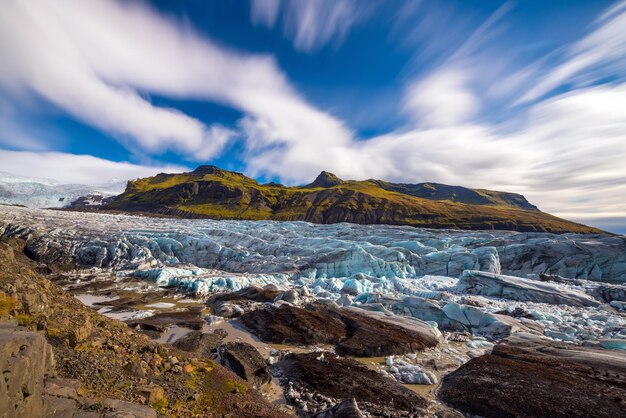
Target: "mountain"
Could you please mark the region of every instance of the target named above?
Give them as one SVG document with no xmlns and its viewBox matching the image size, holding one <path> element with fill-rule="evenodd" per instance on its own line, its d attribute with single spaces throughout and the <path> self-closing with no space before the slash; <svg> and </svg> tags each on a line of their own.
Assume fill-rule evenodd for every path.
<svg viewBox="0 0 626 418">
<path fill-rule="evenodd" d="M 108 196 L 119 194 L 122 189 L 119 183 L 112 183 L 97 187 L 80 184 L 63 184 L 51 179 L 20 176 L 5 172 L 0 172 L 0 204 L 6 204 L 19 205 L 36 208 L 59 208 L 71 206 L 74 202 L 81 200 L 88 203 L 81 206 L 89 206 L 90 201 L 96 206 Z"/>
<path fill-rule="evenodd" d="M 356 181 L 343 180 L 331 173 L 323 172 L 309 185 L 289 187 L 274 183 L 262 184 L 240 173 L 223 170 L 214 166 L 201 166 L 192 172 L 176 174 L 161 174 L 128 182 L 125 192 L 102 207 L 106 210 L 147 213 L 186 218 L 198 218 L 307 221 L 317 223 L 349 222 L 363 224 L 387 224 L 439 228 L 472 229 L 497 229 L 527 231 L 597 233 L 602 231 L 543 213 L 518 194 L 460 187 L 434 183 L 404 184 L 373 180 Z"/>
</svg>

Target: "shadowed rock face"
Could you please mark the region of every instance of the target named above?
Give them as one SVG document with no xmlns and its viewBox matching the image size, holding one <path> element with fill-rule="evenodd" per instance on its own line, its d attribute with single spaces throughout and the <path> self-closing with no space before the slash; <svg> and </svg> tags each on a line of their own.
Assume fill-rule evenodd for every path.
<svg viewBox="0 0 626 418">
<path fill-rule="evenodd" d="M 249 382 L 256 388 L 260 388 L 269 382 L 271 378 L 265 360 L 253 346 L 244 342 L 228 342 L 219 347 L 220 363 L 241 377 Z"/>
<path fill-rule="evenodd" d="M 493 348 L 492 353 L 471 360 L 463 366 L 443 379 L 439 394 L 444 401 L 466 413 L 489 417 L 614 417 L 623 416 L 626 409 L 626 352 L 619 350 L 607 350 L 569 345 L 526 334 L 516 334 Z"/>
<path fill-rule="evenodd" d="M 334 344 L 340 354 L 366 357 L 399 354 L 417 351 L 438 345 L 439 337 L 432 327 L 421 321 L 410 318 L 397 317 L 393 320 L 383 315 L 351 308 L 339 308 L 330 304 L 318 304 L 310 304 L 304 309 L 286 305 L 277 308 L 267 307 L 246 313 L 241 318 L 241 322 L 264 341 L 276 343 L 286 343 L 306 345 L 319 344 Z"/>
<path fill-rule="evenodd" d="M 409 390 L 394 380 L 385 377 L 352 359 L 341 358 L 331 353 L 290 354 L 274 367 L 281 378 L 281 383 L 291 382 L 297 394 L 296 398 L 310 405 L 308 399 L 313 404 L 311 409 L 315 409 L 315 402 L 309 394 L 318 394 L 324 397 L 340 400 L 353 398 L 357 403 L 360 410 L 381 417 L 425 416 L 427 401 L 417 394 Z"/>
</svg>

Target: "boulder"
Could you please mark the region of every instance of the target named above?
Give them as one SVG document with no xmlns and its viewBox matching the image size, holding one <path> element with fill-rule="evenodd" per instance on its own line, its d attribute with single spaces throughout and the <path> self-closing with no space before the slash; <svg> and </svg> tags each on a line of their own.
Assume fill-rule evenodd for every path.
<svg viewBox="0 0 626 418">
<path fill-rule="evenodd" d="M 149 407 L 125 401 L 112 399 L 105 399 L 102 404 L 107 412 L 104 417 L 143 418 L 157 418 L 156 411 Z"/>
<path fill-rule="evenodd" d="M 139 386 L 136 391 L 139 396 L 143 398 L 144 403 L 148 404 L 152 404 L 159 401 L 164 398 L 164 392 L 163 388 L 155 384 L 150 384 L 148 385 Z"/>
<path fill-rule="evenodd" d="M 286 392 L 287 400 L 312 412 L 319 412 L 328 408 L 328 403 L 332 405 L 338 403 L 338 400 L 353 399 L 363 414 L 385 417 L 416 416 L 425 416 L 428 403 L 424 398 L 395 381 L 369 369 L 364 365 L 352 359 L 339 357 L 329 352 L 320 353 L 288 354 L 274 366 L 282 384 L 291 388 Z M 344 405 L 347 410 L 354 409 Z"/>
<path fill-rule="evenodd" d="M 408 353 L 436 346 L 440 343 L 440 335 L 437 330 L 421 320 L 348 307 L 343 308 L 331 303 L 314 303 L 302 308 L 286 305 L 278 307 L 268 307 L 246 313 L 241 318 L 241 322 L 263 341 L 277 343 L 286 343 L 303 345 L 326 344 L 334 345 L 340 354 L 366 357 Z"/>
<path fill-rule="evenodd" d="M 11 322 L 1 322 L 0 327 L 0 376 L 0 411 L 7 412 L 6 416 L 25 417 L 36 417 L 44 415 L 43 397 L 44 393 L 44 378 L 47 372 L 51 371 L 53 364 L 52 350 L 42 335 L 17 326 Z"/>
<path fill-rule="evenodd" d="M 305 309 L 282 304 L 279 308 L 269 307 L 246 313 L 239 319 L 242 323 L 263 341 L 274 343 L 286 343 L 299 345 L 334 344 L 345 337 L 345 327 L 342 321 L 336 318 L 328 316 L 316 309 L 313 305 L 308 305 Z"/>
<path fill-rule="evenodd" d="M 314 415 L 313 414 L 313 418 L 365 418 L 365 417 L 358 407 L 356 400 L 352 398 L 343 401 L 326 410 L 320 412 Z"/>
<path fill-rule="evenodd" d="M 619 350 L 608 350 L 562 343 L 529 334 L 517 333 L 493 348 L 491 353 L 473 359 L 444 378 L 438 394 L 445 402 L 467 414 L 488 417 L 612 417 L 623 416 L 626 406 L 626 352 Z"/>
<path fill-rule="evenodd" d="M 243 342 L 229 342 L 220 346 L 218 350 L 220 363 L 235 373 L 243 379 L 251 383 L 253 387 L 260 388 L 271 381 L 271 377 L 266 362 L 257 350 L 250 344 Z"/>
<path fill-rule="evenodd" d="M 201 316 L 200 312 L 190 310 L 184 311 L 162 312 L 146 318 L 129 320 L 127 323 L 131 328 L 147 331 L 153 331 L 157 333 L 163 333 L 170 325 L 177 325 L 181 327 L 189 328 L 195 330 L 201 330 L 205 322 Z"/>
<path fill-rule="evenodd" d="M 191 352 L 203 357 L 209 357 L 214 353 L 215 353 L 227 334 L 226 330 L 219 329 L 211 333 L 204 333 L 200 331 L 194 331 L 177 340 L 173 344 L 175 347 L 184 351 Z"/>
<path fill-rule="evenodd" d="M 437 346 L 441 340 L 441 335 L 437 329 L 418 319 L 349 307 L 338 309 L 330 309 L 331 313 L 341 319 L 346 326 L 346 338 L 337 344 L 337 351 L 343 354 L 367 357 L 371 357 L 414 352 Z"/>
</svg>

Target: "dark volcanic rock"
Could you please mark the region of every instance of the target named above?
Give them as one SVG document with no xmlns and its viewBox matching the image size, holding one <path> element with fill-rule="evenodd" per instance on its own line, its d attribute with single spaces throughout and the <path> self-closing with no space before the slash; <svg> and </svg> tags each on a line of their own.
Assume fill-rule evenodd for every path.
<svg viewBox="0 0 626 418">
<path fill-rule="evenodd" d="M 358 407 L 358 405 L 354 398 L 350 399 L 347 399 L 336 405 L 328 409 L 318 413 L 313 416 L 313 418 L 364 418 L 364 416 Z"/>
<path fill-rule="evenodd" d="M 623 417 L 626 410 L 626 352 L 618 350 L 606 350 L 569 345 L 526 334 L 516 334 L 493 348 L 492 353 L 473 359 L 443 379 L 439 394 L 444 401 L 466 413 L 489 417 Z"/>
<path fill-rule="evenodd" d="M 371 357 L 420 351 L 430 347 L 436 347 L 439 343 L 439 337 L 432 327 L 422 321 L 407 317 L 394 316 L 387 316 L 377 312 L 366 311 L 356 308 L 327 308 L 330 315 L 335 315 L 346 324 L 346 338 L 339 342 L 337 346 L 337 351 L 342 354 L 367 357 Z"/>
<path fill-rule="evenodd" d="M 271 302 L 282 292 L 279 290 L 271 290 L 262 288 L 255 286 L 249 286 L 235 292 L 219 293 L 211 296 L 208 300 L 208 304 L 211 305 L 221 302 L 227 302 L 247 300 L 258 302 Z"/>
<path fill-rule="evenodd" d="M 200 356 L 209 357 L 218 350 L 217 349 L 221 344 L 223 340 L 227 335 L 226 331 L 219 329 L 211 333 L 203 333 L 200 331 L 194 331 L 172 343 L 175 347 L 181 350 L 194 353 Z"/>
<path fill-rule="evenodd" d="M 240 316 L 243 312 L 254 308 L 259 303 L 265 303 L 273 301 L 283 292 L 279 290 L 267 289 L 254 286 L 250 286 L 234 292 L 219 293 L 211 296 L 208 300 L 207 304 L 215 314 L 224 317 L 232 318 Z"/>
<path fill-rule="evenodd" d="M 274 367 L 283 384 L 291 384 L 294 390 L 287 394 L 290 401 L 300 406 L 306 405 L 309 411 L 315 412 L 328 408 L 323 405 L 329 400 L 336 400 L 332 404 L 344 399 L 354 399 L 358 404 L 361 410 L 375 416 L 386 417 L 416 416 L 424 415 L 427 404 L 426 400 L 394 380 L 385 377 L 354 360 L 339 357 L 331 353 L 321 353 L 289 354 Z"/>
<path fill-rule="evenodd" d="M 243 342 L 229 342 L 219 346 L 220 363 L 238 375 L 252 384 L 255 388 L 261 388 L 271 380 L 271 377 L 265 361 L 258 351 L 250 344 Z"/>
<path fill-rule="evenodd" d="M 241 318 L 241 322 L 264 341 L 276 343 L 287 343 L 304 345 L 321 344 L 334 344 L 340 354 L 369 357 L 413 352 L 438 345 L 439 341 L 437 334 L 428 324 L 407 318 L 390 317 L 354 308 L 340 308 L 335 305 L 317 303 L 308 305 L 304 308 L 299 308 L 288 305 L 283 305 L 277 308 L 272 306 L 246 313 Z"/>
<path fill-rule="evenodd" d="M 300 345 L 327 344 L 336 344 L 346 336 L 345 326 L 343 322 L 338 319 L 316 309 L 314 305 L 309 305 L 305 308 L 299 308 L 288 305 L 283 305 L 277 309 L 273 306 L 245 313 L 240 319 L 241 322 L 263 341 L 275 343 L 286 343 Z"/>
<path fill-rule="evenodd" d="M 196 330 L 200 330 L 205 322 L 201 317 L 201 313 L 196 311 L 179 311 L 175 312 L 166 312 L 158 313 L 153 316 L 147 318 L 128 321 L 126 322 L 130 327 L 146 331 L 154 331 L 159 333 L 163 332 L 171 325 L 176 325 Z"/>
</svg>

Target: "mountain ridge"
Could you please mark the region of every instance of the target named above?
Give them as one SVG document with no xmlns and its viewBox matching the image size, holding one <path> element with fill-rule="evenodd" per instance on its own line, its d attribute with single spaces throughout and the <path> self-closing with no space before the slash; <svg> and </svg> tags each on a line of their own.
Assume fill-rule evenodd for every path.
<svg viewBox="0 0 626 418">
<path fill-rule="evenodd" d="M 372 179 L 360 181 L 342 179 L 331 173 L 324 171 L 312 182 L 306 185 L 289 187 L 274 183 L 261 183 L 241 173 L 229 171 L 210 165 L 203 165 L 190 172 L 174 174 L 160 173 L 155 176 L 129 181 L 126 190 L 102 208 L 108 210 L 157 214 L 186 218 L 197 218 L 305 221 L 320 223 L 349 222 L 363 224 L 388 224 L 435 228 L 470 229 L 496 229 L 521 231 L 599 233 L 603 231 L 555 217 L 541 211 L 519 194 L 432 183 L 394 183 Z"/>
</svg>

